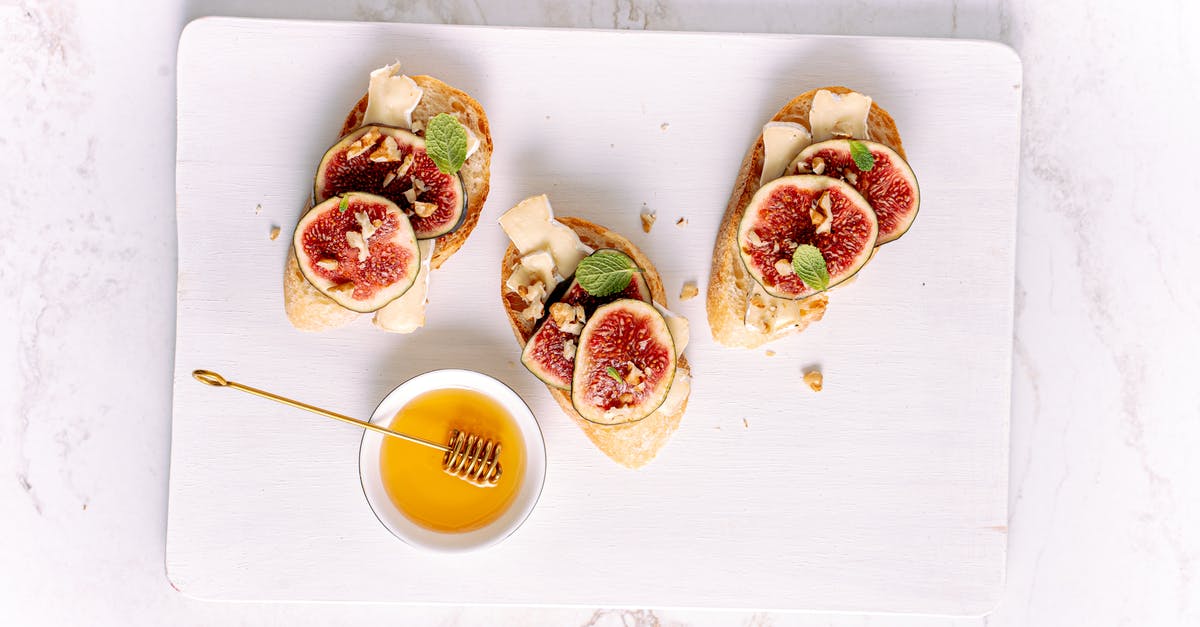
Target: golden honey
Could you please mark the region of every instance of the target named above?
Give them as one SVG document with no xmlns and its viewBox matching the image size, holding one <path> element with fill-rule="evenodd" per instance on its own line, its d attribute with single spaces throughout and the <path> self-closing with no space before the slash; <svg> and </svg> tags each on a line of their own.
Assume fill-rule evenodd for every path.
<svg viewBox="0 0 1200 627">
<path fill-rule="evenodd" d="M 466 532 L 486 526 L 504 513 L 516 497 L 524 470 L 525 456 L 521 434 L 515 420 L 500 403 L 481 393 L 472 390 L 453 388 L 430 391 L 417 396 L 400 410 L 390 424 L 390 429 L 444 444 L 451 431 L 456 429 L 501 443 L 499 460 L 503 473 L 495 487 L 479 487 L 443 472 L 441 467 L 442 453 L 393 438 L 383 437 L 380 459 L 381 478 L 390 500 L 408 518 L 422 527 L 441 532 Z"/>
</svg>

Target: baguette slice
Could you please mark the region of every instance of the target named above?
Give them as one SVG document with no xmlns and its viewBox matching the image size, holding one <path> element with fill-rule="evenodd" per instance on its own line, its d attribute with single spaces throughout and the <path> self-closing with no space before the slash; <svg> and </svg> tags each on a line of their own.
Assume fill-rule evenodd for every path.
<svg viewBox="0 0 1200 627">
<path fill-rule="evenodd" d="M 467 195 L 468 205 L 463 223 L 457 230 L 437 238 L 431 262 L 431 270 L 439 267 L 462 246 L 476 225 L 490 189 L 490 166 L 493 144 L 487 117 L 481 105 L 467 94 L 435 78 L 423 75 L 411 77 L 424 92 L 412 116 L 413 122 L 422 126 L 439 113 L 450 113 L 480 140 L 479 147 L 464 164 L 460 172 Z M 284 282 L 285 310 L 289 319 L 296 328 L 307 331 L 323 331 L 347 325 L 361 315 L 343 308 L 309 284 L 300 272 L 294 251 L 289 250 Z M 368 95 L 364 94 L 346 117 L 339 138 L 360 126 L 367 107 Z"/>
<path fill-rule="evenodd" d="M 678 426 L 685 411 L 691 386 L 690 366 L 684 356 L 679 356 L 672 392 L 684 394 L 684 400 L 677 410 L 669 413 L 661 409 L 639 422 L 613 426 L 598 425 L 584 419 L 574 410 L 569 391 L 546 387 L 564 412 L 576 422 L 592 442 L 609 458 L 628 468 L 638 468 L 650 462 L 665 445 Z M 556 220 L 574 230 L 585 244 L 594 249 L 609 248 L 618 250 L 629 256 L 641 269 L 654 301 L 665 306 L 667 299 L 661 278 L 648 258 L 627 239 L 604 227 L 579 218 L 560 217 Z M 514 335 L 522 348 L 533 334 L 535 322 L 522 320 L 518 314 L 526 306 L 516 294 L 507 290 L 505 284 L 519 260 L 521 254 L 510 243 L 503 257 L 500 280 L 500 293 Z M 677 391 L 674 386 L 684 386 Z"/>
<path fill-rule="evenodd" d="M 748 273 L 737 251 L 737 232 L 744 213 L 758 187 L 764 161 L 763 139 L 761 133 L 744 159 L 735 181 L 730 199 L 716 238 L 706 304 L 709 324 L 716 342 L 732 347 L 754 348 L 763 344 L 803 330 L 811 323 L 820 320 L 825 312 L 829 299 L 824 292 L 799 302 L 800 320 L 798 325 L 768 334 L 745 326 L 745 317 L 754 280 Z M 894 119 L 873 101 L 868 117 L 868 131 L 871 139 L 889 146 L 902 157 L 906 158 Z M 797 123 L 810 130 L 809 113 L 815 95 L 821 88 L 840 95 L 853 91 L 843 86 L 817 88 L 797 96 L 776 113 L 772 121 Z"/>
</svg>

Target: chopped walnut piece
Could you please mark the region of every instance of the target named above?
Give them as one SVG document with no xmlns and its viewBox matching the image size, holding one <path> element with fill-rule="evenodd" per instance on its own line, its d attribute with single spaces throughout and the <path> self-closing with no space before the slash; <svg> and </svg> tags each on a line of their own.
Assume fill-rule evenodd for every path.
<svg viewBox="0 0 1200 627">
<path fill-rule="evenodd" d="M 843 174 L 847 182 L 852 185 L 857 185 L 857 174 L 848 168 Z"/>
<path fill-rule="evenodd" d="M 815 227 L 818 234 L 827 233 L 831 232 L 832 216 L 832 208 L 831 199 L 829 191 L 824 191 L 821 195 L 818 200 L 810 209 L 810 220 Z"/>
<path fill-rule="evenodd" d="M 414 203 L 414 211 L 417 216 L 423 218 L 428 217 L 437 211 L 437 205 L 433 203 L 419 201 Z"/>
<path fill-rule="evenodd" d="M 628 392 L 624 392 L 618 397 L 620 402 L 624 405 L 629 405 L 633 403 L 634 397 L 632 393 Z"/>
<path fill-rule="evenodd" d="M 778 259 L 773 266 L 781 277 L 785 277 L 791 275 L 793 272 L 792 263 L 787 259 Z"/>
<path fill-rule="evenodd" d="M 345 236 L 349 245 L 359 250 L 358 257 L 359 262 L 365 261 L 369 255 L 369 247 L 361 232 L 355 231 L 347 231 Z"/>
<path fill-rule="evenodd" d="M 405 155 L 405 156 L 399 168 L 396 172 L 398 176 L 404 176 L 410 169 L 413 164 L 414 160 L 413 153 L 409 153 Z"/>
<path fill-rule="evenodd" d="M 350 145 L 346 155 L 347 160 L 353 159 L 363 154 L 373 146 L 379 139 L 382 135 L 375 129 L 371 129 L 366 133 Z"/>
<path fill-rule="evenodd" d="M 377 149 L 372 152 L 369 157 L 372 162 L 393 162 L 402 160 L 402 154 L 399 150 L 398 144 L 394 137 L 388 135 Z"/>
<path fill-rule="evenodd" d="M 570 360 L 574 358 L 577 350 L 576 344 L 574 340 L 565 340 L 563 347 L 563 354 L 564 358 Z"/>
<path fill-rule="evenodd" d="M 681 217 L 676 221 L 675 225 L 680 228 L 682 228 L 688 224 L 688 221 L 686 217 Z"/>
<path fill-rule="evenodd" d="M 697 296 L 699 292 L 696 284 L 694 281 L 684 282 L 679 295 L 680 300 L 683 301 L 689 300 Z"/>
<path fill-rule="evenodd" d="M 650 232 L 652 227 L 656 220 L 656 213 L 649 210 L 643 210 L 640 216 L 643 231 L 646 233 Z"/>
<path fill-rule="evenodd" d="M 564 325 L 574 321 L 575 313 L 574 307 L 566 303 L 558 302 L 550 305 L 550 315 L 555 324 L 561 328 Z"/>
<path fill-rule="evenodd" d="M 812 173 L 820 175 L 823 174 L 826 165 L 824 159 L 820 157 L 814 157 L 812 160 Z"/>
<path fill-rule="evenodd" d="M 335 271 L 338 267 L 338 262 L 333 259 L 321 259 L 316 262 L 317 266 L 321 268 L 330 271 Z"/>
<path fill-rule="evenodd" d="M 280 226 L 273 226 L 269 233 L 269 240 L 273 240 L 277 239 L 280 234 L 281 230 Z"/>
<path fill-rule="evenodd" d="M 644 381 L 645 375 L 641 369 L 631 362 L 626 362 L 630 369 L 625 378 L 627 383 L 632 386 L 636 386 Z"/>
<path fill-rule="evenodd" d="M 763 241 L 758 234 L 756 230 L 751 229 L 751 230 L 747 232 L 747 238 L 749 242 L 752 246 L 758 247 L 763 245 Z"/>
<path fill-rule="evenodd" d="M 812 370 L 803 374 L 803 379 L 813 392 L 820 392 L 823 387 L 823 374 L 818 370 Z"/>
</svg>

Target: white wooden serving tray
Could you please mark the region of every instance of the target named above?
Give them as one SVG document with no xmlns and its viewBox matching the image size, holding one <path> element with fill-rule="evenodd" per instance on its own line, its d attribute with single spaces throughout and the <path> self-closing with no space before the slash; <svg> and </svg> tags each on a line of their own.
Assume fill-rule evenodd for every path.
<svg viewBox="0 0 1200 627">
<path fill-rule="evenodd" d="M 178 317 L 167 558 L 170 581 L 190 596 L 219 599 L 788 609 L 980 614 L 993 607 L 1004 581 L 1012 312 L 1021 68 L 1011 49 L 987 42 L 842 37 L 518 29 L 209 18 L 188 25 L 178 55 Z M 492 189 L 478 228 L 463 249 L 432 276 L 428 326 L 409 337 L 377 332 L 367 320 L 325 335 L 300 333 L 289 326 L 282 308 L 281 275 L 291 231 L 309 191 L 315 166 L 366 85 L 368 71 L 397 59 L 409 73 L 430 73 L 474 95 L 487 110 L 495 140 Z M 684 280 L 706 286 L 714 235 L 742 157 L 764 122 L 788 99 L 811 88 L 838 83 L 871 95 L 894 115 L 922 189 L 922 211 L 909 234 L 883 249 L 852 286 L 834 293 L 825 319 L 800 335 L 754 351 L 725 349 L 711 342 L 701 299 L 675 300 Z M 495 219 L 520 199 L 545 191 L 560 215 L 578 215 L 622 231 L 657 262 L 675 310 L 691 318 L 695 386 L 682 426 L 656 461 L 638 472 L 622 469 L 600 454 L 554 404 L 545 388 L 523 368 L 499 299 L 498 261 L 507 242 Z M 423 371 L 447 367 L 476 368 L 509 384 L 530 403 L 545 433 L 550 465 L 541 502 L 523 528 L 495 549 L 448 557 L 419 552 L 394 539 L 370 513 L 358 483 L 356 429 L 240 394 L 206 387 L 188 377 L 196 367 L 363 418 L 394 385 Z M 801 384 L 802 370 L 815 364 L 825 372 L 825 390 L 817 395 Z M 658 223 L 648 236 L 638 226 L 643 206 L 657 211 Z"/>
</svg>

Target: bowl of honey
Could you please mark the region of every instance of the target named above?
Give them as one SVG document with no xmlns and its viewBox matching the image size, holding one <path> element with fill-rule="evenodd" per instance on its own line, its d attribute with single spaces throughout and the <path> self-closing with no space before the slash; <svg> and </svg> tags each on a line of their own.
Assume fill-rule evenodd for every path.
<svg viewBox="0 0 1200 627">
<path fill-rule="evenodd" d="M 424 373 L 403 383 L 385 397 L 372 415 L 371 422 L 409 435 L 444 444 L 452 431 L 470 433 L 500 444 L 498 459 L 502 472 L 494 484 L 483 487 L 442 471 L 442 452 L 366 430 L 360 448 L 360 478 L 367 501 L 381 523 L 398 538 L 415 547 L 437 551 L 467 551 L 492 545 L 511 535 L 530 514 L 540 495 L 545 476 L 546 452 L 540 428 L 528 406 L 509 386 L 489 376 L 469 370 L 447 369 Z"/>
</svg>

